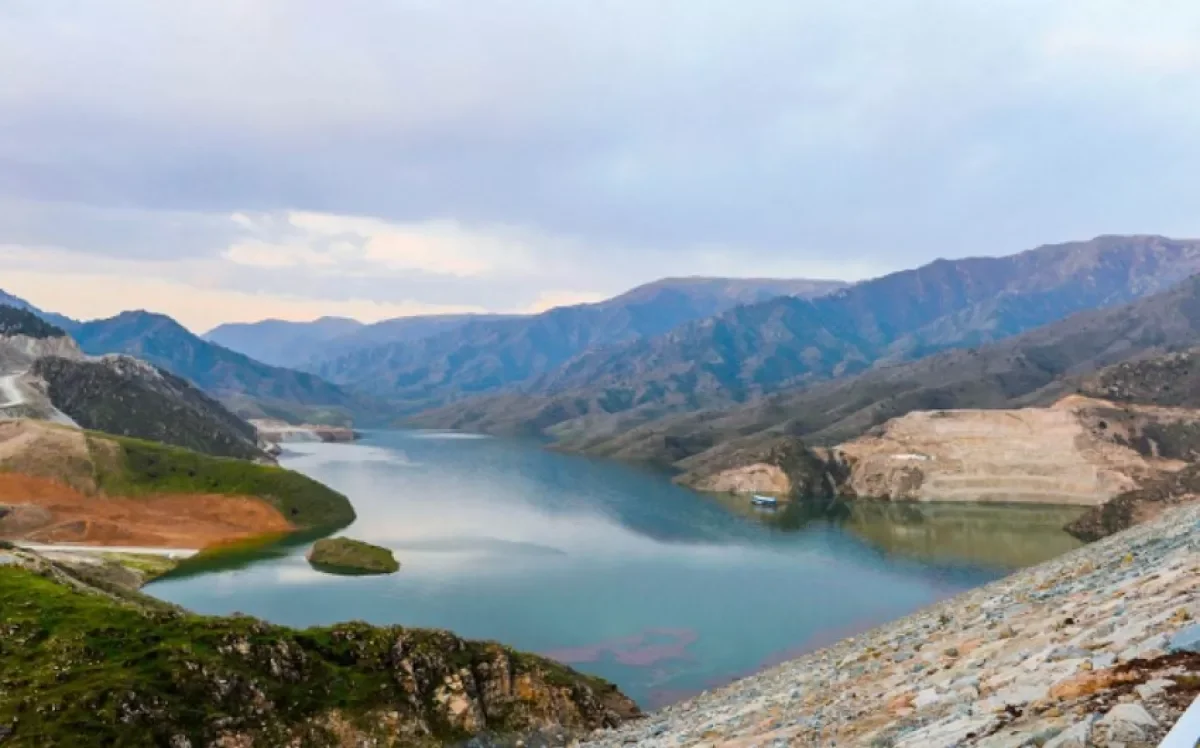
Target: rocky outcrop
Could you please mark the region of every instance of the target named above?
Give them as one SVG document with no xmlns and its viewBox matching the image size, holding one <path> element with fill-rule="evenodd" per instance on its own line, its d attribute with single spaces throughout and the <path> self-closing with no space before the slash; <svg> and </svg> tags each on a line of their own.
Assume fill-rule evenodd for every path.
<svg viewBox="0 0 1200 748">
<path fill-rule="evenodd" d="M 250 423 L 255 427 L 259 439 L 270 444 L 277 444 L 291 442 L 312 442 L 343 443 L 355 441 L 359 434 L 351 428 L 316 424 L 293 424 L 277 419 L 251 419 Z"/>
<path fill-rule="evenodd" d="M 767 447 L 731 453 L 724 464 L 703 466 L 678 476 L 677 482 L 702 491 L 718 493 L 751 494 L 764 494 L 787 498 L 833 497 L 839 495 L 847 478 L 847 467 L 838 454 L 829 450 L 808 448 L 798 438 L 780 437 Z"/>
<path fill-rule="evenodd" d="M 1098 505 L 1164 472 L 1183 467 L 1177 450 L 1164 451 L 1145 435 L 1172 427 L 1200 438 L 1200 414 L 1189 410 L 1129 407 L 1120 408 L 1105 402 L 1070 396 L 1052 407 L 1001 410 L 919 411 L 888 422 L 865 436 L 837 447 L 851 467 L 846 489 L 851 495 L 917 501 L 984 501 Z"/>
<path fill-rule="evenodd" d="M 874 630 L 649 716 L 646 720 L 584 741 L 585 748 L 704 746 L 887 746 L 891 748 L 1017 748 L 1023 746 L 1155 746 L 1200 692 L 1200 548 L 1194 540 L 1200 505 L 1174 509 L 1153 521 Z"/>
<path fill-rule="evenodd" d="M 33 553 L 0 549 L 0 608 L 6 612 L 0 652 L 0 721 L 6 746 L 46 745 L 297 746 L 361 746 L 429 748 L 475 740 L 475 745 L 545 744 L 540 735 L 561 742 L 639 716 L 638 708 L 611 685 L 536 656 L 521 654 L 498 644 L 466 641 L 448 632 L 350 623 L 298 631 L 244 617 L 214 618 L 195 616 L 111 583 L 99 584 Z M 97 712 L 115 716 L 96 720 Z"/>
</svg>

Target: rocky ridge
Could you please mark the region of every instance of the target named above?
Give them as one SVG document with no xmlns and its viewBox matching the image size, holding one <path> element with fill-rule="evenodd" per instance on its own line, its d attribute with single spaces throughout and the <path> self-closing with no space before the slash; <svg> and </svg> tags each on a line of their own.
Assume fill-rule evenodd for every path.
<svg viewBox="0 0 1200 748">
<path fill-rule="evenodd" d="M 1159 518 L 862 635 L 651 715 L 647 720 L 581 742 L 595 748 L 636 745 L 645 748 L 692 747 L 885 746 L 892 748 L 1086 748 L 1151 748 L 1200 693 L 1200 523 L 1200 504 L 1170 509 Z"/>
</svg>

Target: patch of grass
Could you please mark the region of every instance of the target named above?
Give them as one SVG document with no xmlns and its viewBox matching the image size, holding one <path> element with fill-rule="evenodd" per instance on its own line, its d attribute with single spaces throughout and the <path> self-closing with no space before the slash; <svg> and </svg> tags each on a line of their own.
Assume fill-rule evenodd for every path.
<svg viewBox="0 0 1200 748">
<path fill-rule="evenodd" d="M 188 614 L 128 591 L 120 599 L 82 592 L 56 578 L 54 571 L 0 565 L 0 726 L 11 727 L 4 746 L 150 745 L 212 745 L 222 735 L 243 736 L 256 745 L 336 746 L 346 744 L 345 725 L 352 725 L 354 742 L 383 746 L 432 746 L 467 737 L 437 695 L 449 677 L 473 677 L 493 694 L 483 730 L 526 731 L 553 719 L 569 727 L 591 730 L 608 720 L 604 706 L 622 698 L 611 689 L 593 690 L 600 683 L 533 656 L 516 654 L 497 644 L 465 641 L 447 632 L 351 623 L 300 631 L 269 625 L 248 617 L 213 618 Z M 507 695 L 487 678 L 528 678 L 529 690 Z"/>
<path fill-rule="evenodd" d="M 233 459 L 213 457 L 184 449 L 135 439 L 90 433 L 87 440 L 95 462 L 98 486 L 107 494 L 133 496 L 169 493 L 188 493 L 255 496 L 269 502 L 297 527 L 335 529 L 348 525 L 356 517 L 351 504 L 345 496 L 305 476 L 282 468 Z"/>
</svg>

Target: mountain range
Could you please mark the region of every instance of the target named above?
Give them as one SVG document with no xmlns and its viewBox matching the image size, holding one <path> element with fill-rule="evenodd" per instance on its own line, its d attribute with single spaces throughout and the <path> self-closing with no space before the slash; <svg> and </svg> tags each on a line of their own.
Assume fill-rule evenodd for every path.
<svg viewBox="0 0 1200 748">
<path fill-rule="evenodd" d="M 1116 305 L 1167 289 L 1200 271 L 1200 243 L 1137 235 L 1042 247 L 1009 257 L 944 260 L 861 283 L 814 299 L 784 297 L 734 308 L 715 316 L 679 326 L 666 334 L 584 351 L 555 369 L 492 397 L 473 399 L 417 415 L 412 422 L 420 426 L 557 436 L 572 445 L 608 433 L 618 433 L 674 413 L 719 408 L 862 373 L 874 367 L 918 359 L 945 349 L 978 346 L 1055 322 L 1077 312 Z"/>
<path fill-rule="evenodd" d="M 367 325 L 329 316 L 310 323 L 268 322 L 219 326 L 201 338 L 166 316 L 136 310 L 103 320 L 63 323 L 87 354 L 130 354 L 189 381 L 242 416 L 368 425 L 407 425 L 542 436 L 559 448 L 663 463 L 685 471 L 786 434 L 828 444 L 917 407 L 997 407 L 1035 398 L 1041 388 L 1065 387 L 1067 378 L 1153 350 L 1198 343 L 1186 321 L 1188 278 L 1200 272 L 1200 242 L 1152 236 L 1106 236 L 1087 241 L 1045 246 L 1010 256 L 944 260 L 851 285 L 834 281 L 700 278 L 663 279 L 599 303 L 565 307 L 526 316 L 462 315 L 405 318 Z M 1088 333 L 1093 314 L 1124 337 Z M 66 318 L 33 309 L 47 321 Z"/>
</svg>

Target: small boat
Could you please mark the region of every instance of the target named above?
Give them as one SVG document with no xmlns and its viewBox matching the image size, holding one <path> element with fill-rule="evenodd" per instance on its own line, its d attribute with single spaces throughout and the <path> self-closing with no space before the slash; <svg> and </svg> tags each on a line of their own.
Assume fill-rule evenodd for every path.
<svg viewBox="0 0 1200 748">
<path fill-rule="evenodd" d="M 752 505 L 764 507 L 776 507 L 778 504 L 778 500 L 774 497 L 765 496 L 756 494 L 752 496 L 751 501 Z"/>
</svg>

